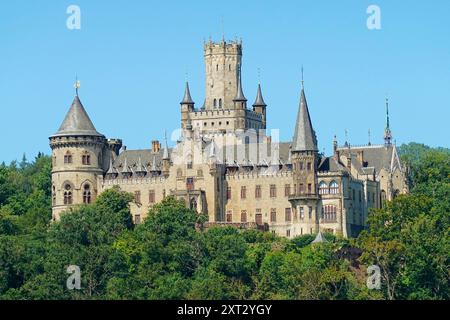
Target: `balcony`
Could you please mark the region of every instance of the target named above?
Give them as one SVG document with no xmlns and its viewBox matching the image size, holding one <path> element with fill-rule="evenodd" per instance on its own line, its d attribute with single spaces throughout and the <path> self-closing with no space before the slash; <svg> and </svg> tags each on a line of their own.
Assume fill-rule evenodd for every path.
<svg viewBox="0 0 450 320">
<path fill-rule="evenodd" d="M 306 193 L 301 193 L 297 194 L 292 194 L 288 196 L 288 199 L 289 201 L 294 200 L 316 200 L 320 198 L 318 194 Z"/>
</svg>

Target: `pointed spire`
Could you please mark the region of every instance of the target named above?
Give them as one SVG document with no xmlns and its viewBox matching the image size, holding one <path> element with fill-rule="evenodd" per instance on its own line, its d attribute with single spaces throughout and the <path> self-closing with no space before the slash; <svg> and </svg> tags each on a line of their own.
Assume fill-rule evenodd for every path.
<svg viewBox="0 0 450 320">
<path fill-rule="evenodd" d="M 153 159 L 150 171 L 154 173 L 158 171 L 157 169 L 156 160 L 156 156 L 153 156 Z"/>
<path fill-rule="evenodd" d="M 253 105 L 254 107 L 259 106 L 265 107 L 267 106 L 263 98 L 261 89 L 261 85 L 259 84 L 258 84 L 257 94 L 256 99 Z"/>
<path fill-rule="evenodd" d="M 238 68 L 238 75 L 237 73 L 238 79 L 237 84 L 238 84 L 236 96 L 233 100 L 234 101 L 247 101 L 247 100 L 244 95 L 242 88 L 241 66 L 239 63 Z"/>
<path fill-rule="evenodd" d="M 145 167 L 142 164 L 141 157 L 139 157 L 138 160 L 138 162 L 136 170 L 137 173 L 145 173 L 146 171 Z"/>
<path fill-rule="evenodd" d="M 389 101 L 387 97 L 386 98 L 386 126 L 384 134 L 385 146 L 391 145 L 392 141 L 392 134 L 390 129 L 389 116 Z"/>
<path fill-rule="evenodd" d="M 169 153 L 167 141 L 167 135 L 165 131 L 165 146 L 163 151 L 163 155 L 162 159 L 164 160 L 168 160 L 170 159 L 169 157 Z"/>
<path fill-rule="evenodd" d="M 66 115 L 57 133 L 55 133 L 52 137 L 61 136 L 79 135 L 86 136 L 103 136 L 95 128 L 87 113 L 82 104 L 77 94 L 76 95 L 67 114 Z"/>
<path fill-rule="evenodd" d="M 316 237 L 312 242 L 313 243 L 324 243 L 328 242 L 325 238 L 321 231 L 319 231 Z"/>
<path fill-rule="evenodd" d="M 193 105 L 194 103 L 194 102 L 191 97 L 189 85 L 188 81 L 186 81 L 185 90 L 184 96 L 182 102 L 181 100 L 180 104 L 184 104 Z"/>
<path fill-rule="evenodd" d="M 123 174 L 127 174 L 132 173 L 127 163 L 127 158 L 125 157 L 122 170 L 121 173 Z"/>
<path fill-rule="evenodd" d="M 107 170 L 107 175 L 110 175 L 111 176 L 116 174 L 117 172 L 117 171 L 113 166 L 113 158 L 114 157 L 110 156 L 110 162 L 108 172 Z"/>
<path fill-rule="evenodd" d="M 302 85 L 300 101 L 295 129 L 292 146 L 292 151 L 317 151 L 317 141 L 315 133 L 313 129 L 311 120 L 306 99 L 302 79 Z"/>
</svg>

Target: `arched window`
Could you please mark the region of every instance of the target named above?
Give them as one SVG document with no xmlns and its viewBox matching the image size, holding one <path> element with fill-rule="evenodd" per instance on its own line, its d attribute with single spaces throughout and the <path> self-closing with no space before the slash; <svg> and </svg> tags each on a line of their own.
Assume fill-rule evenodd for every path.
<svg viewBox="0 0 450 320">
<path fill-rule="evenodd" d="M 338 194 L 339 192 L 339 185 L 336 181 L 332 181 L 330 184 L 330 189 L 329 187 L 330 193 L 331 194 Z"/>
<path fill-rule="evenodd" d="M 196 213 L 197 211 L 197 202 L 195 198 L 192 198 L 190 202 L 190 209 L 195 211 Z"/>
<path fill-rule="evenodd" d="M 89 183 L 84 185 L 83 196 L 83 203 L 86 204 L 90 204 L 91 202 L 91 192 Z"/>
<path fill-rule="evenodd" d="M 64 156 L 64 164 L 71 164 L 73 162 L 72 157 L 72 153 L 71 155 L 70 151 L 67 151 L 65 155 Z"/>
<path fill-rule="evenodd" d="M 217 63 L 216 67 L 216 71 L 220 70 L 219 69 L 219 65 Z"/>
<path fill-rule="evenodd" d="M 222 99 L 219 99 L 219 108 L 222 108 Z"/>
<path fill-rule="evenodd" d="M 72 194 L 72 189 L 71 185 L 67 183 L 64 187 L 64 204 L 67 205 L 71 205 L 73 203 Z"/>
<path fill-rule="evenodd" d="M 328 186 L 326 182 L 322 181 L 319 184 L 319 194 L 328 194 L 329 192 Z"/>
<path fill-rule="evenodd" d="M 86 151 L 82 156 L 82 164 L 85 165 L 89 165 L 91 164 L 91 160 L 90 153 L 89 155 Z"/>
<path fill-rule="evenodd" d="M 213 106 L 216 107 L 217 107 L 217 99 L 214 99 L 213 102 Z"/>
</svg>

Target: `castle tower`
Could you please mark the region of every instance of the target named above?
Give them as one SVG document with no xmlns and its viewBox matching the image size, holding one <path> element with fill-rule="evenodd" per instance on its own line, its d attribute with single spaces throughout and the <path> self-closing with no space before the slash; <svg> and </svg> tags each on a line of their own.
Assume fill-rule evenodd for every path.
<svg viewBox="0 0 450 320">
<path fill-rule="evenodd" d="M 184 99 L 180 102 L 181 108 L 181 128 L 185 130 L 186 123 L 189 118 L 189 113 L 194 111 L 194 106 L 195 104 L 191 96 L 188 82 L 186 82 L 185 88 L 185 92 L 183 98 Z"/>
<path fill-rule="evenodd" d="M 217 43 L 210 41 L 204 45 L 204 55 L 206 71 L 206 82 L 205 101 L 204 108 L 208 110 L 219 109 L 233 109 L 234 105 L 233 101 L 236 95 L 238 84 L 238 69 L 241 64 L 242 54 L 242 43 L 234 42 L 228 43 L 222 40 L 221 42 Z"/>
<path fill-rule="evenodd" d="M 291 158 L 293 167 L 293 176 L 294 192 L 289 198 L 294 209 L 298 212 L 299 218 L 307 224 L 307 230 L 311 229 L 318 233 L 319 214 L 319 198 L 317 182 L 318 158 L 318 151 L 316 135 L 312 125 L 305 95 L 303 84 L 302 85 L 300 101 L 293 140 L 291 150 L 292 154 Z"/>
<path fill-rule="evenodd" d="M 262 115 L 262 125 L 263 129 L 266 129 L 266 108 L 267 106 L 263 98 L 262 93 L 261 86 L 262 85 L 258 84 L 257 95 L 254 103 L 253 104 L 253 111 L 254 111 Z"/>
<path fill-rule="evenodd" d="M 104 152 L 109 149 L 105 136 L 99 133 L 95 128 L 80 100 L 77 93 L 67 114 L 58 131 L 49 138 L 52 151 L 53 166 L 52 167 L 52 203 L 53 219 L 58 221 L 61 212 L 79 204 L 88 203 L 92 202 L 98 194 L 99 186 L 98 182 L 104 171 L 104 162 L 110 159 L 104 159 Z"/>
</svg>

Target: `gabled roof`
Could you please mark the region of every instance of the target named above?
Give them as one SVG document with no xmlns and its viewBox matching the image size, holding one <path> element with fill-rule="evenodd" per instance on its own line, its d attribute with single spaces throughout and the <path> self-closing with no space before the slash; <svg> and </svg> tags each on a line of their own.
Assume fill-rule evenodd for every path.
<svg viewBox="0 0 450 320">
<path fill-rule="evenodd" d="M 87 113 L 82 104 L 78 96 L 75 96 L 71 106 L 62 123 L 58 131 L 51 137 L 64 136 L 103 136 L 95 128 Z"/>
<path fill-rule="evenodd" d="M 292 146 L 292 151 L 317 151 L 317 141 L 315 133 L 312 125 L 305 95 L 304 89 L 302 87 L 300 101 L 295 128 Z"/>
</svg>

